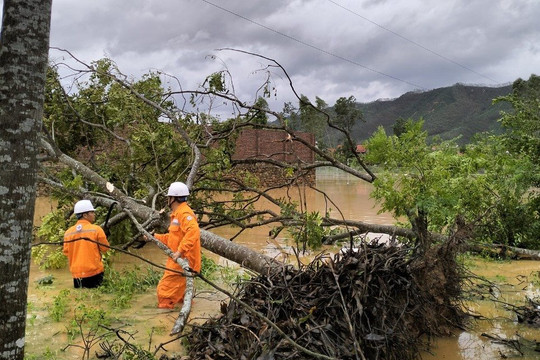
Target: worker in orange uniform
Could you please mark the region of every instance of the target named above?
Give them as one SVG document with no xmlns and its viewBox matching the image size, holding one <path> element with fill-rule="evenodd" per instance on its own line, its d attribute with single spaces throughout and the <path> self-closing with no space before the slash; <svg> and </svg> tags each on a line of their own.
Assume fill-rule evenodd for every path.
<svg viewBox="0 0 540 360">
<path fill-rule="evenodd" d="M 63 253 L 68 257 L 70 271 L 72 274 L 75 288 L 96 288 L 102 284 L 104 276 L 104 266 L 102 260 L 102 254 L 108 250 L 109 243 L 103 230 L 99 225 L 94 225 L 95 219 L 95 210 L 90 200 L 81 200 L 76 203 L 74 207 L 74 212 L 78 219 L 77 223 L 65 232 L 64 237 Z M 92 240 L 88 242 L 85 238 Z"/>
<path fill-rule="evenodd" d="M 169 247 L 173 253 L 172 258 L 168 258 L 166 265 L 167 268 L 182 272 L 182 268 L 176 261 L 179 257 L 188 261 L 189 267 L 197 272 L 201 270 L 201 260 L 200 229 L 195 215 L 193 211 L 186 202 L 189 194 L 188 186 L 181 182 L 175 182 L 170 185 L 167 195 L 168 197 L 168 204 L 172 211 L 170 218 L 169 232 L 165 234 L 155 234 L 154 236 L 160 241 Z M 184 295 L 186 287 L 186 279 L 183 275 L 165 269 L 164 274 L 157 287 L 158 307 L 161 308 L 172 309 L 177 304 L 183 302 Z"/>
</svg>

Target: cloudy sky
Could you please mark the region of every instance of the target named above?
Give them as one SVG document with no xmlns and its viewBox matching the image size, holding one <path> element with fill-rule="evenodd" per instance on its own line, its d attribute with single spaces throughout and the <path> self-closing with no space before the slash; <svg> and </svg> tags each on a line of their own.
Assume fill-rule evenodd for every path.
<svg viewBox="0 0 540 360">
<path fill-rule="evenodd" d="M 236 94 L 247 101 L 252 100 L 266 73 L 258 70 L 268 65 L 263 59 L 220 48 L 231 48 L 255 53 L 274 59 L 284 67 L 292 79 L 296 90 L 312 99 L 318 96 L 332 106 L 338 97 L 354 95 L 359 102 L 369 102 L 381 98 L 393 98 L 413 90 L 426 90 L 461 83 L 495 86 L 540 73 L 540 0 L 273 0 L 269 1 L 251 0 L 54 0 L 51 30 L 51 46 L 67 49 L 85 62 L 107 56 L 114 60 L 123 72 L 137 77 L 150 70 L 159 70 L 175 76 L 184 89 L 194 89 L 212 72 L 227 69 L 232 73 Z M 277 97 L 267 100 L 272 108 L 281 109 L 284 101 L 295 101 L 281 72 L 271 68 L 271 75 L 277 87 Z M 61 60 L 62 54 L 51 50 L 51 60 Z"/>
</svg>

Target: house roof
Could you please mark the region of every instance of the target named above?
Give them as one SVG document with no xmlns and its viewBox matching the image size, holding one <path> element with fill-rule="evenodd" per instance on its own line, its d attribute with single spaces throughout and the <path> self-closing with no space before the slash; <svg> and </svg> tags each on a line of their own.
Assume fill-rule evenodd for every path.
<svg viewBox="0 0 540 360">
<path fill-rule="evenodd" d="M 366 153 L 367 150 L 364 145 L 358 144 L 356 146 L 356 152 L 359 153 Z"/>
</svg>

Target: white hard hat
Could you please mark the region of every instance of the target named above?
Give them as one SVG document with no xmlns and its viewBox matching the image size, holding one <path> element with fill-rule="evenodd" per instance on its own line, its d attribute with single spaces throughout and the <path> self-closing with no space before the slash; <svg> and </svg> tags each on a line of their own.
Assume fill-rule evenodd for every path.
<svg viewBox="0 0 540 360">
<path fill-rule="evenodd" d="M 167 196 L 180 197 L 184 197 L 189 195 L 189 190 L 187 186 L 184 183 L 180 182 L 173 182 L 170 186 L 168 191 Z"/>
<path fill-rule="evenodd" d="M 80 214 L 92 211 L 96 211 L 95 210 L 90 200 L 81 200 L 77 202 L 74 207 L 74 213 L 76 214 Z"/>
</svg>

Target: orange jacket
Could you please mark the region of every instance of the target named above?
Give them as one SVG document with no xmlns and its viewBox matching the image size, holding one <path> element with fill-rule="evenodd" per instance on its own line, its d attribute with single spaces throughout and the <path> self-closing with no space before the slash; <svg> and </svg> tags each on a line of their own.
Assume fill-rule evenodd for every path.
<svg viewBox="0 0 540 360">
<path fill-rule="evenodd" d="M 187 203 L 183 202 L 170 214 L 171 220 L 167 234 L 155 234 L 155 237 L 170 248 L 174 252 L 180 252 L 182 258 L 186 259 L 193 270 L 199 272 L 201 268 L 201 257 L 200 234 L 199 226 L 194 213 Z M 172 258 L 168 258 L 166 266 L 176 270 L 181 270 L 181 268 Z"/>
<path fill-rule="evenodd" d="M 108 248 L 89 241 L 83 240 L 68 242 L 83 237 L 88 238 L 108 246 L 109 243 L 103 230 L 100 226 L 92 224 L 88 221 L 84 219 L 79 219 L 77 223 L 66 231 L 64 237 L 63 253 L 68 257 L 70 270 L 72 274 L 73 278 L 84 278 L 93 276 L 103 272 L 104 270 L 101 254 L 106 252 Z"/>
</svg>

